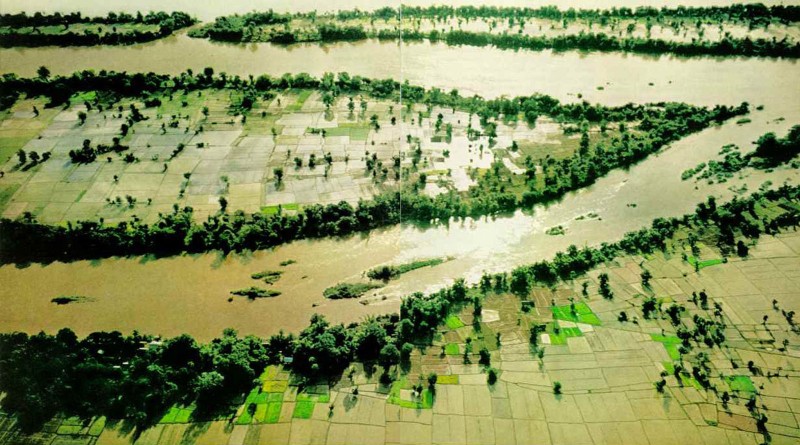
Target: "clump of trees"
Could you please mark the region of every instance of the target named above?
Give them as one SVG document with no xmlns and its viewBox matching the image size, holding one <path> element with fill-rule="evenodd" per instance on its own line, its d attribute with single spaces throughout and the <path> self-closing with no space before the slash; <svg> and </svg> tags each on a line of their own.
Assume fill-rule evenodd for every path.
<svg viewBox="0 0 800 445">
<path fill-rule="evenodd" d="M 785 137 L 779 138 L 772 132 L 762 135 L 756 142 L 756 150 L 750 155 L 759 159 L 760 164 L 768 167 L 773 166 L 792 159 L 800 153 L 800 125 L 793 126 Z"/>
<path fill-rule="evenodd" d="M 81 13 L 43 15 L 39 13 L 29 16 L 25 12 L 17 14 L 8 14 L 0 15 L 0 47 L 75 46 L 112 45 L 123 45 L 150 41 L 165 37 L 180 29 L 194 25 L 197 21 L 186 13 L 180 12 L 151 12 L 144 14 L 110 13 L 104 17 L 82 17 Z M 135 29 L 129 32 L 110 32 L 103 33 L 90 28 L 80 33 L 67 30 L 69 25 L 78 23 L 116 25 L 150 25 L 158 27 L 155 31 Z M 65 31 L 58 33 L 41 33 L 37 28 L 46 26 L 63 26 Z M 27 27 L 33 27 L 33 32 L 22 31 Z"/>
<path fill-rule="evenodd" d="M 755 194 L 745 199 L 736 198 L 723 206 L 708 202 L 698 206 L 694 214 L 668 220 L 655 220 L 652 228 L 630 233 L 617 243 L 579 249 L 573 245 L 550 261 L 543 261 L 516 269 L 511 280 L 504 274 L 483 277 L 479 285 L 468 288 L 462 279 L 450 286 L 428 295 L 417 293 L 403 299 L 399 314 L 369 319 L 359 324 L 333 325 L 319 315 L 313 316 L 308 327 L 297 336 L 280 333 L 265 340 L 250 336 L 241 338 L 231 329 L 207 345 L 198 345 L 191 337 L 183 336 L 161 342 L 153 342 L 154 338 L 137 334 L 126 337 L 117 332 L 92 334 L 81 340 L 66 328 L 55 335 L 0 334 L 0 392 L 7 394 L 1 402 L 3 409 L 16 414 L 24 428 L 35 429 L 56 414 L 87 418 L 100 415 L 131 419 L 142 425 L 153 424 L 172 404 L 198 402 L 200 415 L 221 406 L 249 391 L 267 364 L 282 363 L 284 357 L 292 357 L 292 370 L 296 376 L 310 382 L 335 378 L 354 360 L 380 364 L 386 370 L 409 359 L 414 345 L 430 345 L 437 326 L 443 323 L 449 313 L 467 304 L 482 293 L 507 291 L 511 282 L 540 283 L 549 284 L 561 279 L 573 279 L 601 262 L 608 261 L 621 254 L 641 254 L 664 248 L 677 229 L 699 230 L 705 228 L 718 235 L 720 242 L 725 243 L 725 231 L 734 230 L 750 237 L 800 225 L 800 212 L 796 211 L 800 195 L 800 187 L 787 185 L 778 189 Z M 710 346 L 724 343 L 724 322 L 694 315 L 692 329 L 680 326 L 677 334 L 686 348 L 692 341 Z M 753 223 L 751 211 L 761 204 L 778 204 L 784 212 L 772 212 Z M 708 383 L 705 360 L 698 360 L 692 375 L 703 384 Z M 531 342 L 535 346 L 544 325 L 531 328 Z M 487 367 L 491 362 L 490 353 L 482 350 L 479 358 Z M 561 393 L 561 384 L 553 386 L 555 394 Z M 708 297 L 701 292 L 700 307 Z M 785 313 L 788 321 L 795 314 Z"/>
<path fill-rule="evenodd" d="M 308 14 L 281 15 L 271 12 L 219 17 L 212 23 L 191 31 L 190 36 L 222 41 L 245 42 L 259 41 L 285 44 L 316 41 L 327 42 L 361 40 L 369 38 L 443 41 L 451 45 L 492 46 L 503 49 L 566 50 L 620 51 L 642 53 L 670 53 L 685 55 L 800 57 L 800 45 L 789 40 L 737 38 L 727 35 L 718 41 L 696 40 L 685 42 L 627 36 L 621 37 L 599 33 L 584 33 L 561 36 L 533 36 L 510 32 L 499 33 L 452 30 L 446 33 L 435 30 L 424 32 L 416 28 L 404 29 L 402 25 L 375 31 L 369 26 L 360 23 L 363 19 L 388 21 L 404 19 L 413 22 L 425 19 L 442 22 L 451 18 L 468 21 L 474 19 L 507 20 L 509 24 L 521 24 L 530 19 L 544 19 L 564 23 L 573 21 L 606 23 L 626 19 L 641 19 L 650 22 L 678 24 L 685 21 L 719 23 L 725 21 L 748 22 L 751 28 L 757 26 L 768 26 L 773 20 L 788 23 L 798 21 L 800 7 L 793 6 L 733 5 L 726 7 L 696 8 L 613 8 L 606 10 L 561 10 L 553 6 L 538 8 L 475 7 L 469 6 L 455 8 L 447 6 L 413 7 L 401 5 L 400 9 L 382 8 L 370 13 L 357 10 L 324 15 Z M 296 19 L 312 20 L 312 26 L 292 26 Z M 354 25 L 345 25 L 346 21 L 353 21 Z"/>
<path fill-rule="evenodd" d="M 734 174 L 749 166 L 762 169 L 771 168 L 793 160 L 800 152 L 800 125 L 795 125 L 790 130 L 787 135 L 782 138 L 777 137 L 772 131 L 761 136 L 754 143 L 757 149 L 744 155 L 740 154 L 737 147 L 730 145 L 724 146 L 719 154 L 724 155 L 721 161 L 711 160 L 699 164 L 694 168 L 689 169 L 683 172 L 682 179 L 686 180 L 697 175 L 697 179 L 705 179 L 715 177 L 718 182 L 724 182 Z"/>
<path fill-rule="evenodd" d="M 224 252 L 263 249 L 296 239 L 345 235 L 405 221 L 432 222 L 499 213 L 554 200 L 573 190 L 589 185 L 612 169 L 631 165 L 680 137 L 747 112 L 749 106 L 703 108 L 674 103 L 606 107 L 585 102 L 565 104 L 545 95 L 488 100 L 475 96 L 466 99 L 455 91 L 450 93 L 404 84 L 403 91 L 404 100 L 472 110 L 487 125 L 499 119 L 510 119 L 522 115 L 534 120 L 542 114 L 561 122 L 621 122 L 637 122 L 637 132 L 624 130 L 620 137 L 559 161 L 551 159 L 543 164 L 545 185 L 530 182 L 522 192 L 512 193 L 503 187 L 500 166 L 482 177 L 478 186 L 465 195 L 452 192 L 430 197 L 410 188 L 389 192 L 360 202 L 355 207 L 346 202 L 306 207 L 297 215 L 226 212 L 211 215 L 202 223 L 193 222 L 193 209 L 175 207 L 151 225 L 135 219 L 112 227 L 93 221 L 78 222 L 65 227 L 39 225 L 29 214 L 16 221 L 0 220 L 0 235 L 9 240 L 0 254 L 0 262 L 52 261 L 150 253 L 171 254 L 220 250 Z M 341 72 L 337 77 L 327 73 L 321 80 L 303 74 L 273 78 L 264 75 L 250 80 L 214 74 L 212 68 L 196 74 L 189 72 L 176 76 L 103 72 L 83 72 L 64 77 L 22 79 L 9 74 L 0 79 L 0 90 L 33 96 L 57 94 L 53 102 L 64 101 L 76 92 L 91 89 L 117 95 L 140 97 L 177 90 L 192 91 L 205 88 L 248 89 L 264 93 L 289 87 L 315 89 L 343 94 L 365 93 L 378 98 L 398 99 L 400 84 L 391 80 L 371 80 Z M 75 162 L 91 162 L 98 151 L 90 146 L 72 156 Z M 123 137 L 134 122 L 145 118 L 133 106 L 122 132 Z M 526 282 L 515 280 L 513 286 L 523 288 Z M 110 149 L 121 150 L 127 147 L 116 144 Z"/>
<path fill-rule="evenodd" d="M 141 426 L 153 425 L 174 403 L 197 400 L 201 411 L 213 411 L 219 406 L 226 406 L 237 396 L 250 389 L 253 381 L 263 370 L 267 362 L 266 347 L 254 336 L 239 337 L 234 330 L 226 330 L 222 337 L 204 345 L 185 335 L 161 342 L 152 337 L 136 334 L 124 336 L 118 332 L 97 332 L 80 339 L 69 329 L 63 329 L 53 336 L 43 333 L 31 336 L 22 333 L 0 334 L 0 389 L 7 395 L 2 401 L 3 409 L 16 413 L 22 427 L 31 432 L 56 414 L 74 415 L 83 418 L 104 415 L 111 417 L 131 419 Z"/>
</svg>

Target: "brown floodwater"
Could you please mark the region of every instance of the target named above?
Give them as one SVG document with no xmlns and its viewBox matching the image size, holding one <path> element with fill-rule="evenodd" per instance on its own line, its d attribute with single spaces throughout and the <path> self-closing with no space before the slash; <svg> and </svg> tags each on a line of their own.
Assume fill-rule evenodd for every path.
<svg viewBox="0 0 800 445">
<path fill-rule="evenodd" d="M 401 77 L 413 83 L 491 97 L 541 92 L 565 100 L 578 100 L 579 93 L 589 101 L 614 105 L 632 102 L 682 101 L 700 105 L 735 104 L 745 101 L 766 107 L 751 114 L 752 123 L 741 125 L 732 122 L 691 136 L 626 171 L 615 171 L 593 186 L 565 197 L 561 202 L 504 218 L 487 218 L 422 229 L 414 226 L 397 226 L 343 239 L 306 240 L 245 256 L 220 257 L 215 254 L 158 259 L 124 258 L 22 267 L 0 266 L 0 331 L 52 332 L 67 325 L 80 334 L 111 329 L 173 335 L 186 332 L 206 341 L 228 327 L 259 335 L 304 328 L 311 314 L 318 311 L 335 321 L 357 321 L 370 314 L 397 311 L 400 297 L 416 291 L 431 291 L 463 276 L 474 282 L 485 271 L 497 271 L 547 258 L 571 244 L 582 245 L 616 240 L 626 232 L 648 225 L 654 217 L 682 215 L 711 194 L 724 198 L 732 196 L 729 187 L 746 184 L 751 191 L 770 178 L 776 185 L 786 180 L 798 183 L 798 171 L 759 172 L 724 184 L 699 185 L 679 179 L 682 171 L 715 157 L 721 146 L 732 142 L 749 151 L 750 143 L 766 131 L 784 132 L 800 121 L 800 69 L 795 61 L 771 59 L 739 59 L 648 57 L 615 53 L 599 54 L 512 51 L 422 43 L 401 46 L 390 42 L 367 41 L 354 44 L 277 46 L 268 44 L 223 45 L 179 35 L 157 42 L 129 47 L 0 49 L 0 71 L 31 75 L 42 64 L 59 74 L 84 69 L 105 69 L 175 73 L 191 68 L 199 70 L 208 65 L 231 74 L 348 72 L 374 78 Z M 374 265 L 450 255 L 456 258 L 439 266 L 417 270 L 366 297 L 367 305 L 354 300 L 325 301 L 322 290 L 339 282 L 358 278 Z M 297 260 L 274 286 L 283 295 L 251 302 L 239 297 L 228 303 L 229 291 L 258 284 L 249 274 L 267 269 L 280 269 L 279 262 L 290 259 Z M 91 301 L 58 306 L 49 301 L 60 294 L 88 296 Z M 545 229 L 561 224 L 568 230 L 566 236 L 545 236 Z M 592 212 L 602 219 L 574 219 Z"/>
<path fill-rule="evenodd" d="M 0 48 L 0 73 L 12 72 L 22 76 L 31 76 L 44 64 L 55 74 L 70 74 L 79 70 L 107 70 L 177 74 L 190 68 L 197 72 L 210 65 L 217 71 L 240 76 L 305 72 L 315 76 L 328 72 L 347 72 L 377 79 L 388 78 L 407 80 L 413 84 L 449 90 L 456 87 L 462 94 L 490 97 L 544 93 L 566 101 L 586 100 L 612 105 L 634 102 L 682 101 L 700 105 L 731 104 L 745 100 L 755 104 L 769 101 L 772 105 L 790 109 L 798 103 L 800 66 L 796 60 L 757 58 L 732 58 L 649 56 L 620 53 L 598 53 L 538 51 L 508 51 L 485 47 L 454 47 L 442 43 L 416 42 L 399 45 L 395 42 L 370 40 L 353 43 L 276 45 L 267 43 L 231 44 L 190 38 L 184 33 L 157 41 L 129 46 L 56 48 Z"/>
<path fill-rule="evenodd" d="M 123 258 L 19 267 L 10 264 L 0 268 L 0 305 L 0 331 L 54 331 L 67 325 L 82 335 L 99 330 L 138 331 L 170 335 L 186 332 L 206 341 L 230 326 L 244 333 L 267 335 L 282 329 L 296 331 L 305 326 L 311 314 L 317 311 L 334 321 L 355 322 L 368 315 L 397 311 L 401 297 L 415 291 L 432 291 L 462 276 L 474 283 L 484 271 L 499 271 L 550 257 L 571 244 L 584 245 L 616 240 L 626 232 L 648 225 L 657 216 L 675 216 L 692 211 L 696 203 L 712 194 L 727 199 L 733 194 L 728 188 L 745 184 L 753 191 L 765 180 L 798 182 L 798 172 L 784 169 L 771 174 L 760 172 L 722 184 L 695 186 L 692 181 L 680 181 L 681 171 L 715 156 L 722 144 L 735 143 L 746 148 L 755 135 L 768 131 L 785 132 L 790 121 L 774 123 L 767 112 L 755 112 L 752 123 L 740 126 L 732 123 L 693 135 L 626 171 L 615 171 L 587 189 L 571 194 L 555 205 L 535 208 L 532 213 L 518 212 L 510 217 L 466 221 L 425 229 L 412 226 L 399 226 L 342 239 L 305 240 L 245 256 L 235 255 L 225 258 L 212 254 L 157 259 Z M 324 300 L 322 290 L 341 281 L 358 279 L 364 271 L 381 263 L 397 263 L 435 256 L 452 256 L 456 259 L 435 267 L 420 269 L 363 298 L 370 303 L 364 306 L 355 300 Z M 253 301 L 238 297 L 228 303 L 229 291 L 258 284 L 249 274 L 267 269 L 287 271 L 273 287 L 283 293 L 278 297 Z M 49 300 L 60 295 L 90 296 L 91 301 L 59 306 Z M 566 236 L 547 236 L 544 230 L 560 224 L 568 230 Z M 601 219 L 575 219 L 591 212 L 598 214 Z M 282 269 L 278 263 L 291 259 L 298 262 Z M 800 113 L 796 112 L 790 117 L 797 123 Z"/>
</svg>

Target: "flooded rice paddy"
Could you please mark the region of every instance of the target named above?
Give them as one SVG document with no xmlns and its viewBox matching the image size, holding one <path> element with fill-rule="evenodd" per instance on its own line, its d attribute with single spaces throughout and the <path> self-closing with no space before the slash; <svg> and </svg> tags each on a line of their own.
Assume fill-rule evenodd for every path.
<svg viewBox="0 0 800 445">
<path fill-rule="evenodd" d="M 597 54 L 514 51 L 420 43 L 399 47 L 396 43 L 371 41 L 352 44 L 275 46 L 270 44 L 224 45 L 178 35 L 161 41 L 128 47 L 0 49 L 0 70 L 30 77 L 41 64 L 58 74 L 84 69 L 178 73 L 190 67 L 196 71 L 208 65 L 232 75 L 347 72 L 374 78 L 402 77 L 411 83 L 491 97 L 539 92 L 565 100 L 586 100 L 614 105 L 632 102 L 681 101 L 699 105 L 736 104 L 745 101 L 765 108 L 751 114 L 752 123 L 741 125 L 732 122 L 691 136 L 626 171 L 615 171 L 591 187 L 563 198 L 562 202 L 505 217 L 453 223 L 437 227 L 398 226 L 342 239 L 306 240 L 249 255 L 221 258 L 214 254 L 157 259 L 121 258 L 60 264 L 0 267 L 1 330 L 53 331 L 68 325 L 80 335 L 99 330 L 139 331 L 168 335 L 187 333 L 206 341 L 228 327 L 259 335 L 303 328 L 315 310 L 335 321 L 357 321 L 370 314 L 397 311 L 400 297 L 414 291 L 430 291 L 463 276 L 474 282 L 483 272 L 503 270 L 547 258 L 571 244 L 582 245 L 616 240 L 626 232 L 648 225 L 654 217 L 683 215 L 708 196 L 731 197 L 733 186 L 754 190 L 766 180 L 798 182 L 798 171 L 750 172 L 743 178 L 712 186 L 681 180 L 681 172 L 715 156 L 722 145 L 734 143 L 748 151 L 752 141 L 769 130 L 781 134 L 800 120 L 800 90 L 796 83 L 800 69 L 794 60 L 647 57 L 619 54 Z M 435 267 L 417 270 L 364 298 L 369 304 L 353 300 L 327 301 L 322 296 L 322 290 L 343 280 L 354 279 L 373 266 L 435 256 L 452 256 L 456 259 Z M 249 274 L 266 269 L 280 270 L 279 262 L 295 259 L 274 287 L 282 296 L 254 301 L 237 298 L 229 302 L 229 291 L 256 284 Z M 49 301 L 60 294 L 89 296 L 93 301 L 59 306 Z M 545 230 L 559 224 L 567 229 L 566 236 L 547 236 Z M 575 219 L 596 212 L 598 219 Z"/>
</svg>

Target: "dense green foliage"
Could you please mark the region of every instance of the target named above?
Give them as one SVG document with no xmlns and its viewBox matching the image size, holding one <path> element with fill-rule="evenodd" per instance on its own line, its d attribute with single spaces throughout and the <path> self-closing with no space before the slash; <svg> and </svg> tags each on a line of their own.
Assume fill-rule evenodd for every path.
<svg viewBox="0 0 800 445">
<path fill-rule="evenodd" d="M 450 45 L 486 46 L 491 45 L 501 49 L 524 49 L 535 50 L 552 49 L 556 51 L 576 50 L 597 51 L 618 51 L 649 54 L 669 53 L 685 56 L 709 55 L 718 56 L 754 56 L 800 58 L 800 43 L 793 43 L 787 40 L 758 39 L 726 37 L 719 41 L 708 41 L 680 42 L 657 39 L 632 37 L 621 38 L 598 33 L 586 33 L 582 34 L 550 37 L 528 36 L 516 34 L 496 34 L 481 32 L 456 31 L 444 32 L 432 31 L 428 33 L 416 33 L 402 36 L 406 40 L 427 38 L 432 41 L 442 41 Z M 395 38 L 391 33 L 380 33 L 378 38 Z"/>
<path fill-rule="evenodd" d="M 722 160 L 710 160 L 699 164 L 695 167 L 682 172 L 682 179 L 686 180 L 695 177 L 702 180 L 714 178 L 718 182 L 724 182 L 734 174 L 749 166 L 757 168 L 771 168 L 794 159 L 800 152 L 800 125 L 795 125 L 784 138 L 779 138 L 772 132 L 764 134 L 755 142 L 756 146 L 755 150 L 744 155 L 739 152 L 738 147 L 727 145 L 718 153 L 724 156 Z"/>
<path fill-rule="evenodd" d="M 91 334 L 80 341 L 68 328 L 53 336 L 42 333 L 32 336 L 19 333 L 0 335 L 0 389 L 6 396 L 2 401 L 3 409 L 16 413 L 24 429 L 34 429 L 59 412 L 84 418 L 100 415 L 134 420 L 139 425 L 153 424 L 172 404 L 197 400 L 204 412 L 212 412 L 221 407 L 226 407 L 234 397 L 250 389 L 253 381 L 263 370 L 266 364 L 266 348 L 256 336 L 238 337 L 234 331 L 226 331 L 222 338 L 202 346 L 186 335 L 162 342 L 135 333 L 126 337 L 117 332 Z"/>
<path fill-rule="evenodd" d="M 387 281 L 398 278 L 401 275 L 423 267 L 434 266 L 442 263 L 448 259 L 445 258 L 431 258 L 433 259 L 420 260 L 398 265 L 386 265 L 375 268 L 368 271 L 367 275 L 370 279 Z"/>
<path fill-rule="evenodd" d="M 453 91 L 446 93 L 436 88 L 428 90 L 407 83 L 402 86 L 404 101 L 464 109 L 477 115 L 489 135 L 496 121 L 522 119 L 533 123 L 541 114 L 561 122 L 602 125 L 607 122 L 619 122 L 621 135 L 594 147 L 584 146 L 572 156 L 561 160 L 549 159 L 543 164 L 544 186 L 532 181 L 516 194 L 507 189 L 498 164 L 480 180 L 480 186 L 465 196 L 452 192 L 432 198 L 409 188 L 387 192 L 353 206 L 347 203 L 307 206 L 297 215 L 234 212 L 211 215 L 202 225 L 193 221 L 193 208 L 174 206 L 172 212 L 164 214 L 153 225 L 134 220 L 113 226 L 104 225 L 102 221 L 82 221 L 62 227 L 41 225 L 28 214 L 15 221 L 0 219 L 0 238 L 4 243 L 0 263 L 81 259 L 153 253 L 163 255 L 214 250 L 234 251 L 263 249 L 296 239 L 344 235 L 406 221 L 425 223 L 507 212 L 560 198 L 568 192 L 589 185 L 613 169 L 629 166 L 679 138 L 748 111 L 747 103 L 737 107 L 717 106 L 711 109 L 676 103 L 607 107 L 586 102 L 567 104 L 545 95 L 487 100 L 477 96 L 466 98 Z M 61 104 L 78 91 L 95 90 L 104 94 L 147 98 L 177 90 L 190 91 L 205 88 L 245 89 L 263 94 L 288 87 L 317 89 L 337 95 L 361 93 L 380 98 L 399 99 L 400 84 L 391 80 L 370 80 L 340 72 L 336 79 L 327 73 L 321 81 L 304 74 L 274 78 L 263 75 L 248 81 L 237 77 L 213 76 L 213 69 L 200 74 L 184 73 L 174 77 L 152 74 L 99 73 L 83 72 L 67 77 L 21 79 L 7 74 L 0 82 L 0 89 L 15 97 L 24 94 L 28 96 L 49 95 L 53 104 Z M 535 172 L 536 167 L 531 159 L 527 166 L 529 172 Z M 627 131 L 626 122 L 636 127 Z"/>
<path fill-rule="evenodd" d="M 402 16 L 409 18 L 431 18 L 454 17 L 471 19 L 476 18 L 520 19 L 531 18 L 560 21 L 562 20 L 614 18 L 624 19 L 631 18 L 667 18 L 700 19 L 716 22 L 722 20 L 741 21 L 752 20 L 761 22 L 775 19 L 787 22 L 800 21 L 800 6 L 784 6 L 780 5 L 768 7 L 762 4 L 734 4 L 723 7 L 687 7 L 683 6 L 655 8 L 651 7 L 595 9 L 560 9 L 555 6 L 547 6 L 536 8 L 482 6 L 466 6 L 454 7 L 443 5 L 424 7 L 402 6 Z M 397 10 L 379 10 L 372 14 L 377 18 L 397 17 Z"/>
<path fill-rule="evenodd" d="M 788 161 L 800 154 L 800 125 L 794 125 L 784 138 L 779 138 L 772 132 L 762 135 L 756 142 L 756 149 L 750 156 L 758 158 L 763 165 L 772 166 Z"/>
<path fill-rule="evenodd" d="M 170 35 L 175 31 L 195 24 L 197 20 L 182 12 L 150 12 L 144 15 L 139 12 L 135 15 L 111 12 L 106 17 L 84 18 L 80 13 L 44 15 L 39 13 L 29 16 L 24 13 L 16 14 L 7 14 L 0 16 L 0 46 L 5 47 L 22 46 L 26 47 L 49 46 L 81 46 L 130 44 L 155 40 Z M 103 33 L 97 30 L 88 29 L 81 33 L 67 30 L 70 24 L 139 25 L 152 25 L 157 27 L 157 31 L 144 31 L 135 28 L 127 32 L 117 32 Z M 47 26 L 64 26 L 64 32 L 52 33 L 41 32 L 38 28 Z M 22 32 L 19 28 L 32 27 L 32 32 Z"/>
<path fill-rule="evenodd" d="M 562 36 L 534 36 L 511 33 L 471 32 L 459 30 L 422 32 L 395 27 L 375 32 L 364 25 L 338 25 L 332 21 L 317 25 L 317 13 L 304 13 L 292 15 L 278 15 L 271 12 L 218 17 L 215 22 L 190 32 L 191 36 L 216 40 L 238 42 L 262 41 L 286 44 L 301 42 L 327 42 L 359 40 L 368 38 L 395 39 L 420 40 L 443 41 L 450 45 L 493 46 L 502 49 L 616 51 L 652 54 L 669 53 L 688 56 L 704 55 L 733 56 L 800 57 L 800 43 L 793 43 L 789 40 L 737 38 L 726 36 L 719 41 L 694 40 L 690 42 L 682 42 L 640 37 L 620 37 L 599 33 L 584 33 Z M 675 27 L 684 21 L 707 23 L 726 21 L 748 22 L 750 27 L 767 26 L 774 20 L 788 23 L 800 20 L 800 6 L 777 6 L 769 7 L 759 4 L 701 8 L 615 8 L 607 10 L 560 10 L 553 6 L 538 8 L 447 6 L 384 8 L 372 12 L 352 11 L 340 11 L 333 16 L 340 21 L 356 19 L 385 20 L 428 19 L 442 21 L 450 18 L 508 20 L 509 24 L 521 24 L 530 19 L 543 19 L 567 23 L 574 20 L 593 21 L 603 24 L 615 19 L 640 19 Z M 310 27 L 289 27 L 293 18 L 311 19 L 314 24 Z M 266 34 L 254 31 L 258 25 L 285 25 L 271 28 Z M 251 16 L 266 16 L 269 20 L 255 20 Z"/>
<path fill-rule="evenodd" d="M 324 290 L 323 295 L 325 298 L 334 299 L 359 298 L 370 290 L 382 287 L 380 284 L 370 283 L 340 283 Z"/>
<path fill-rule="evenodd" d="M 252 27 L 263 25 L 281 24 L 289 22 L 291 16 L 274 13 L 271 9 L 270 11 L 259 13 L 255 12 L 242 15 L 236 15 L 219 17 L 213 22 L 197 29 L 190 31 L 189 35 L 193 37 L 209 38 L 213 40 L 228 41 L 243 41 L 246 37 L 247 30 Z"/>
<path fill-rule="evenodd" d="M 239 296 L 244 296 L 251 300 L 259 298 L 267 298 L 279 296 L 281 293 L 278 291 L 250 286 L 252 287 L 236 290 L 231 292 L 231 294 Z"/>
<path fill-rule="evenodd" d="M 198 402 L 201 413 L 225 408 L 234 397 L 250 390 L 253 381 L 268 363 L 280 363 L 284 357 L 293 357 L 292 370 L 297 377 L 309 379 L 335 378 L 354 360 L 378 362 L 387 369 L 407 357 L 413 344 L 426 345 L 449 314 L 484 293 L 514 291 L 525 296 L 534 283 L 550 284 L 560 279 L 572 279 L 601 263 L 621 255 L 647 253 L 663 249 L 680 229 L 713 238 L 724 251 L 733 249 L 735 237 L 757 237 L 762 233 L 774 234 L 784 227 L 797 227 L 800 222 L 800 187 L 784 186 L 776 190 L 759 193 L 718 206 L 712 198 L 698 206 L 694 214 L 672 219 L 656 219 L 651 228 L 626 234 L 620 242 L 593 247 L 570 247 L 550 261 L 542 261 L 515 269 L 509 276 L 505 273 L 482 277 L 479 286 L 467 287 L 463 281 L 429 295 L 416 293 L 402 300 L 400 314 L 367 320 L 359 324 L 332 325 L 321 316 L 314 315 L 309 326 L 296 337 L 280 333 L 264 341 L 254 337 L 238 338 L 234 331 L 226 331 L 222 338 L 201 346 L 188 336 L 181 336 L 164 342 L 147 344 L 152 338 L 135 334 L 126 338 L 117 332 L 92 334 L 80 341 L 70 330 L 63 330 L 54 336 L 39 334 L 34 336 L 18 333 L 0 335 L 0 390 L 6 393 L 1 406 L 18 416 L 23 426 L 34 429 L 56 413 L 86 418 L 97 415 L 132 419 L 143 425 L 152 423 L 172 404 Z M 778 207 L 779 211 L 761 212 L 756 211 L 764 206 Z"/>
</svg>

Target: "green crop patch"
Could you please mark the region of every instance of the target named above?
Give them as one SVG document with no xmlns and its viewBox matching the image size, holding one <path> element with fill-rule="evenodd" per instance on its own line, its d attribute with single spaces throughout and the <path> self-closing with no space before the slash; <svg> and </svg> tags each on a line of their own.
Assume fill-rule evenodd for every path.
<svg viewBox="0 0 800 445">
<path fill-rule="evenodd" d="M 446 318 L 445 323 L 448 328 L 452 330 L 455 330 L 464 326 L 466 325 L 463 322 L 458 316 L 454 315 L 450 315 Z"/>
<path fill-rule="evenodd" d="M 657 342 L 662 343 L 669 356 L 673 360 L 680 360 L 681 355 L 678 348 L 682 341 L 678 337 L 670 336 L 664 336 L 655 334 L 651 334 L 652 339 Z"/>
<path fill-rule="evenodd" d="M 687 259 L 688 263 L 694 267 L 701 269 L 712 266 L 725 263 L 723 259 L 716 259 L 700 260 L 692 256 L 688 256 Z"/>
<path fill-rule="evenodd" d="M 408 386 L 406 378 L 401 378 L 392 384 L 387 401 L 387 403 L 400 406 L 404 408 L 415 409 L 431 409 L 433 405 L 433 393 L 427 389 L 423 389 L 422 393 L 413 400 L 409 400 L 401 398 L 401 391 Z"/>
<path fill-rule="evenodd" d="M 264 419 L 264 423 L 276 423 L 279 421 L 282 407 L 282 402 L 270 402 L 267 406 L 267 410 L 266 415 Z"/>
<path fill-rule="evenodd" d="M 268 381 L 272 380 L 276 380 L 280 370 L 277 366 L 271 365 L 266 367 L 264 371 L 259 377 L 259 379 L 262 383 Z"/>
<path fill-rule="evenodd" d="M 557 323 L 549 323 L 546 332 L 548 333 L 550 340 L 550 344 L 555 345 L 563 345 L 567 343 L 567 339 L 571 337 L 579 337 L 583 335 L 579 328 L 571 327 L 567 327 L 565 328 L 559 327 Z"/>
<path fill-rule="evenodd" d="M 437 376 L 437 384 L 448 385 L 455 385 L 459 384 L 459 376 L 457 375 L 441 375 Z"/>
<path fill-rule="evenodd" d="M 569 321 L 593 325 L 600 325 L 602 324 L 599 318 L 592 311 L 586 303 L 582 302 L 578 302 L 573 305 L 555 306 L 552 308 L 553 314 L 553 318 L 558 320 Z"/>
<path fill-rule="evenodd" d="M 459 355 L 460 353 L 460 348 L 458 344 L 454 343 L 449 343 L 445 345 L 445 354 L 448 355 Z"/>
<path fill-rule="evenodd" d="M 92 423 L 89 429 L 88 434 L 91 436 L 99 436 L 105 428 L 106 422 L 106 416 L 100 416 L 102 417 L 95 418 Z"/>
<path fill-rule="evenodd" d="M 311 96 L 312 92 L 311 90 L 303 90 L 298 92 L 298 95 L 295 103 L 286 106 L 285 111 L 290 112 L 296 112 L 301 110 L 303 106 L 307 99 Z"/>
<path fill-rule="evenodd" d="M 72 435 L 79 434 L 83 428 L 81 425 L 67 425 L 63 424 L 57 428 L 56 433 L 60 435 Z"/>
<path fill-rule="evenodd" d="M 262 391 L 270 393 L 283 393 L 288 387 L 288 381 L 277 380 L 279 381 L 267 381 L 262 384 Z"/>
<path fill-rule="evenodd" d="M 252 415 L 249 411 L 247 407 L 242 413 L 237 419 L 235 423 L 238 425 L 248 425 L 252 423 L 253 419 Z"/>
<path fill-rule="evenodd" d="M 261 403 L 256 405 L 256 409 L 253 417 L 256 423 L 265 423 L 267 415 L 268 409 L 268 405 L 265 403 Z"/>
<path fill-rule="evenodd" d="M 193 414 L 196 408 L 194 405 L 185 406 L 175 405 L 169 409 L 158 423 L 165 424 L 173 424 L 190 423 Z"/>
<path fill-rule="evenodd" d="M 724 378 L 729 387 L 733 391 L 739 391 L 743 392 L 756 393 L 756 388 L 749 376 L 743 375 L 738 375 L 736 376 L 727 376 Z"/>
<path fill-rule="evenodd" d="M 310 419 L 313 413 L 315 405 L 315 401 L 297 401 L 293 413 L 293 418 L 306 419 Z"/>
</svg>

